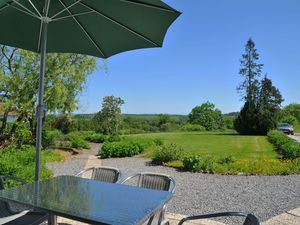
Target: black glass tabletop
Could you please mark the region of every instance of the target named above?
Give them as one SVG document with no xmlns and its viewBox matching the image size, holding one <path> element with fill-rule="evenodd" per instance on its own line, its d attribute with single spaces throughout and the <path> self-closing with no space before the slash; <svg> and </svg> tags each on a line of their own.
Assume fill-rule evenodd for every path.
<svg viewBox="0 0 300 225">
<path fill-rule="evenodd" d="M 0 190 L 0 198 L 20 203 L 53 213 L 57 215 L 63 216 L 77 220 L 93 223 L 106 224 L 121 224 L 125 225 L 134 224 L 139 224 L 145 221 L 165 204 L 172 196 L 171 192 L 146 189 L 119 184 L 106 183 L 99 181 L 71 176 L 61 176 L 34 183 L 31 183 L 5 190 Z"/>
</svg>

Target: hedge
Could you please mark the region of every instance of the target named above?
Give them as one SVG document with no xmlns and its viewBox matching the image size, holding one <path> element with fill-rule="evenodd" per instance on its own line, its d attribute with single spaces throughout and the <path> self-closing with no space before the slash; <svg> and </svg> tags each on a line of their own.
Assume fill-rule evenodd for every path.
<svg viewBox="0 0 300 225">
<path fill-rule="evenodd" d="M 142 139 L 136 138 L 126 137 L 121 140 L 113 142 L 105 142 L 99 151 L 99 155 L 103 158 L 120 157 L 130 157 L 141 153 L 147 148 L 151 146 L 158 145 L 162 143 L 160 140 L 156 139 L 152 139 L 140 138 Z"/>
<path fill-rule="evenodd" d="M 268 131 L 267 137 L 268 135 L 268 140 L 275 146 L 277 151 L 281 154 L 283 158 L 290 159 L 295 159 L 300 157 L 300 143 L 288 137 L 288 136 L 281 132 L 279 131 L 273 130 L 269 132 Z"/>
</svg>

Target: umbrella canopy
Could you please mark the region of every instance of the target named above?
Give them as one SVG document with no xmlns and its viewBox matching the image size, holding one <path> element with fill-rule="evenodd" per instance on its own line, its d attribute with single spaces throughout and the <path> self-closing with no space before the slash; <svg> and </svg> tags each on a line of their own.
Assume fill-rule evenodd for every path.
<svg viewBox="0 0 300 225">
<path fill-rule="evenodd" d="M 178 12 L 159 0 L 49 0 L 45 7 L 45 0 L 0 0 L 0 43 L 5 45 L 17 47 L 36 52 L 41 52 L 42 28 L 42 21 L 48 22 L 47 43 L 47 52 L 57 52 L 86 54 L 104 58 L 108 57 L 121 52 L 134 49 L 154 47 L 161 47 L 166 32 L 171 23 L 179 16 Z"/>
<path fill-rule="evenodd" d="M 35 180 L 40 180 L 40 156 L 41 144 L 42 124 L 45 108 L 43 103 L 44 83 L 46 52 L 77 53 L 90 55 L 98 57 L 105 58 L 121 52 L 134 49 L 154 47 L 161 47 L 167 30 L 172 23 L 181 13 L 159 0 L 0 0 L 0 44 L 16 47 L 32 51 L 41 53 L 41 61 L 37 109 L 36 154 L 36 163 Z"/>
</svg>

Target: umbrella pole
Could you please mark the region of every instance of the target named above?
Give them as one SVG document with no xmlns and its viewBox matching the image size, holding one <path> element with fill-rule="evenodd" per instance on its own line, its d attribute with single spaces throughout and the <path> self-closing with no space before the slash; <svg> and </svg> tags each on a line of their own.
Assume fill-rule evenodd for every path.
<svg viewBox="0 0 300 225">
<path fill-rule="evenodd" d="M 42 26 L 41 40 L 40 44 L 41 48 L 40 54 L 41 54 L 39 83 L 38 98 L 38 103 L 36 111 L 37 122 L 36 137 L 36 156 L 35 177 L 35 181 L 39 181 L 40 179 L 40 168 L 41 150 L 42 132 L 43 120 L 45 113 L 45 108 L 43 100 L 44 88 L 45 67 L 46 61 L 46 55 L 47 33 L 47 23 L 48 23 L 43 17 Z"/>
</svg>

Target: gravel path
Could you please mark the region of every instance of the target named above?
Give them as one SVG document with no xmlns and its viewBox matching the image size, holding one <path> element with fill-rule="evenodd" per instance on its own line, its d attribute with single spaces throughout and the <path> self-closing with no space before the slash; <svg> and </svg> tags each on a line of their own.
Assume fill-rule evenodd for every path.
<svg viewBox="0 0 300 225">
<path fill-rule="evenodd" d="M 177 188 L 175 196 L 168 205 L 168 212 L 190 215 L 220 211 L 245 211 L 254 212 L 264 221 L 274 216 L 295 208 L 300 207 L 300 175 L 284 176 L 238 176 L 216 175 L 193 173 L 179 171 L 175 169 L 159 166 L 148 166 L 148 160 L 138 157 L 132 157 L 134 158 L 113 159 L 102 160 L 102 165 L 118 167 L 121 170 L 124 177 L 142 171 L 149 171 L 169 174 L 173 176 L 177 183 Z"/>
<path fill-rule="evenodd" d="M 143 171 L 147 171 L 165 173 L 173 176 L 177 183 L 177 188 L 176 193 L 169 204 L 167 211 L 174 213 L 189 215 L 221 211 L 245 211 L 254 212 L 263 221 L 289 210 L 300 207 L 300 175 L 282 176 L 239 176 L 217 175 L 204 174 L 185 172 L 179 171 L 173 168 L 158 166 L 149 166 L 149 161 L 140 157 L 131 157 L 133 158 L 111 159 L 101 160 L 102 165 L 117 167 L 122 171 L 122 178 L 132 174 Z M 50 163 L 47 165 L 56 175 L 69 174 L 75 174 L 83 169 L 86 161 L 85 153 L 71 160 L 61 163 Z"/>
</svg>

